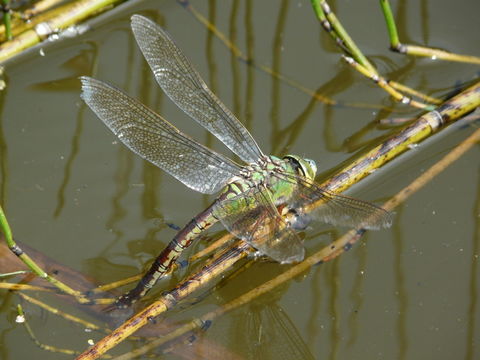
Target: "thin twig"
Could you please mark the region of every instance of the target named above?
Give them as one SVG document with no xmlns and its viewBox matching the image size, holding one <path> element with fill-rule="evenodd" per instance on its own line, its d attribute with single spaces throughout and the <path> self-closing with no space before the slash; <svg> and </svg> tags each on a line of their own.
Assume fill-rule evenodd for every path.
<svg viewBox="0 0 480 360">
<path fill-rule="evenodd" d="M 48 312 L 61 317 L 67 320 L 77 324 L 91 330 L 101 330 L 101 328 L 97 325 L 72 315 L 64 312 L 45 303 L 35 298 L 29 296 L 20 292 L 19 291 L 18 295 L 25 300 L 39 307 Z"/>
</svg>

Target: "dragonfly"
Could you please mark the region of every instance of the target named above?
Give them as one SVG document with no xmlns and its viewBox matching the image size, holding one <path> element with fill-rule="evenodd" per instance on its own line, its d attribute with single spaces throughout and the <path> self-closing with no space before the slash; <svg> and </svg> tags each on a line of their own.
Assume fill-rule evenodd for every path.
<svg viewBox="0 0 480 360">
<path fill-rule="evenodd" d="M 283 264 L 298 262 L 304 258 L 305 250 L 297 230 L 305 226 L 306 220 L 317 219 L 330 224 L 354 228 L 377 229 L 389 227 L 391 223 L 391 214 L 379 206 L 360 200 L 336 194 L 321 188 L 314 180 L 318 168 L 313 160 L 294 155 L 279 157 L 264 154 L 250 133 L 234 115 L 207 86 L 204 81 L 166 31 L 149 19 L 140 15 L 132 15 L 131 25 L 134 36 L 160 87 L 177 106 L 227 146 L 244 164 L 239 163 L 204 146 L 179 130 L 158 114 L 124 92 L 104 82 L 86 76 L 82 77 L 82 98 L 91 109 L 122 142 L 135 153 L 167 172 L 188 187 L 203 194 L 219 194 L 209 207 L 196 216 L 181 229 L 156 259 L 135 288 L 118 298 L 116 302 L 118 307 L 128 307 L 148 292 L 162 276 L 166 274 L 185 249 L 208 228 L 219 221 L 231 234 L 255 248 L 257 252 Z M 314 207 L 308 214 L 299 210 Z M 296 216 L 285 216 L 286 209 Z"/>
</svg>

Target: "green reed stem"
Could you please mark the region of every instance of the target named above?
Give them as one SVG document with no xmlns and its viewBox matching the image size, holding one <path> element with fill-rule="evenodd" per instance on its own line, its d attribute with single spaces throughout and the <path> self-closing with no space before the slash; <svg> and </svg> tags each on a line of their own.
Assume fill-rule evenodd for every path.
<svg viewBox="0 0 480 360">
<path fill-rule="evenodd" d="M 349 55 L 355 59 L 359 63 L 368 69 L 371 73 L 378 73 L 374 67 L 370 62 L 363 54 L 359 48 L 341 24 L 335 14 L 331 10 L 329 5 L 323 0 L 311 0 L 312 6 L 321 24 L 334 39 L 337 43 L 340 38 L 344 48 L 348 51 Z"/>
<path fill-rule="evenodd" d="M 14 240 L 11 229 L 2 207 L 0 205 L 0 229 L 3 233 L 7 244 L 9 248 L 31 271 L 41 278 L 42 278 L 49 282 L 61 291 L 73 296 L 81 303 L 90 303 L 90 300 L 85 297 L 81 292 L 74 290 L 67 285 L 51 276 L 45 271 L 29 256 L 20 248 Z"/>
<path fill-rule="evenodd" d="M 3 17 L 3 21 L 5 28 L 6 39 L 9 41 L 12 40 L 11 19 L 11 14 L 9 6 L 10 0 L 2 0 L 1 4 L 2 6 Z"/>
<path fill-rule="evenodd" d="M 390 40 L 391 47 L 395 49 L 399 46 L 400 43 L 398 33 L 395 22 L 392 10 L 391 9 L 390 4 L 388 0 L 380 0 L 380 4 L 384 15 Z"/>
<path fill-rule="evenodd" d="M 427 57 L 444 60 L 469 63 L 480 64 L 480 57 L 456 54 L 448 51 L 421 46 L 406 44 L 401 43 L 399 37 L 392 10 L 388 0 L 380 0 L 380 4 L 383 12 L 389 34 L 391 50 L 404 54 Z"/>
</svg>

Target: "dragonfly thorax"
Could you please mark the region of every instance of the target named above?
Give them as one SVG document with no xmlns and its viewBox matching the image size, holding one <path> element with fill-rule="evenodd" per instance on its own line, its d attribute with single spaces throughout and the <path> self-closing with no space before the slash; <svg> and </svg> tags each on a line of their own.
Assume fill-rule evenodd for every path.
<svg viewBox="0 0 480 360">
<path fill-rule="evenodd" d="M 296 187 L 296 181 L 290 181 L 298 176 L 305 177 L 310 181 L 314 178 L 316 171 L 316 167 L 315 162 L 293 155 L 287 155 L 283 159 L 273 156 L 265 156 L 259 159 L 256 163 L 252 163 L 244 167 L 240 173 L 230 180 L 227 192 L 232 192 L 237 195 L 247 192 L 252 189 L 268 189 L 272 197 L 272 201 L 277 205 L 286 202 L 293 194 Z M 291 180 L 284 180 L 289 177 Z"/>
<path fill-rule="evenodd" d="M 256 186 L 264 185 L 266 186 L 270 185 L 271 176 L 276 172 L 286 171 L 285 165 L 285 161 L 276 157 L 270 156 L 264 156 L 259 159 L 257 163 L 252 163 L 242 169 L 240 176 L 233 181 L 242 181 L 246 183 L 251 187 Z"/>
</svg>

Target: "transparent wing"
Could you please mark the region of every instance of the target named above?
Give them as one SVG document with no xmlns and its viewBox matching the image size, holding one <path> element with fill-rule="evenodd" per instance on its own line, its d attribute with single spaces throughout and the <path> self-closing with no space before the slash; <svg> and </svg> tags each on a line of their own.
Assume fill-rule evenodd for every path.
<svg viewBox="0 0 480 360">
<path fill-rule="evenodd" d="M 252 304 L 242 311 L 242 316 L 236 324 L 237 331 L 235 341 L 240 344 L 238 356 L 247 359 L 271 359 L 284 360 L 291 359 L 314 360 L 319 357 L 314 356 L 311 351 L 309 346 L 305 343 L 304 336 L 297 328 L 294 322 L 289 316 L 289 312 L 278 305 L 278 296 L 273 296 L 259 304 Z"/>
<path fill-rule="evenodd" d="M 242 239 L 264 254 L 281 263 L 289 263 L 301 261 L 304 257 L 304 249 L 302 241 L 295 232 L 281 217 L 272 201 L 268 190 L 255 188 L 248 192 L 218 203 L 213 210 L 214 215 L 220 220 L 227 230 L 237 237 Z"/>
<path fill-rule="evenodd" d="M 274 176 L 278 177 L 285 181 L 297 184 L 296 190 L 288 204 L 289 207 L 304 212 L 304 216 L 322 221 L 329 224 L 354 228 L 363 228 L 373 230 L 390 227 L 392 222 L 392 217 L 391 213 L 374 204 L 357 199 L 332 193 L 321 188 L 314 182 L 302 177 L 291 174 L 277 172 Z"/>
<path fill-rule="evenodd" d="M 162 28 L 150 20 L 140 15 L 133 15 L 131 19 L 131 26 L 137 42 L 153 72 L 158 83 L 164 91 L 176 104 L 180 108 L 214 135 L 243 160 L 248 163 L 256 162 L 263 154 L 249 132 L 240 122 L 210 90 L 200 76 L 170 37 Z"/>
<path fill-rule="evenodd" d="M 81 77 L 82 85 L 82 98 L 87 104 L 124 144 L 137 154 L 161 168 L 189 187 L 202 193 L 209 194 L 217 192 L 235 175 L 240 171 L 241 167 L 229 159 L 207 148 L 191 139 L 150 109 L 121 91 L 107 84 L 89 77 Z"/>
</svg>

